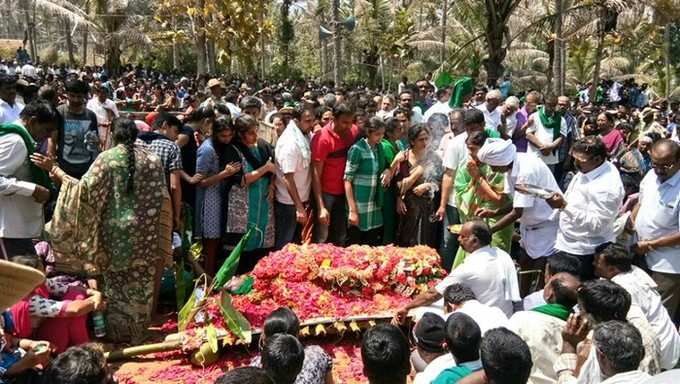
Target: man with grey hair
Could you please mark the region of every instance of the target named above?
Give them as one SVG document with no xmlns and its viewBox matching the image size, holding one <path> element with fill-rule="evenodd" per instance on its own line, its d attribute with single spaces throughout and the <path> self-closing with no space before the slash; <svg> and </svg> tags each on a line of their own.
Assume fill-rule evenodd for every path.
<svg viewBox="0 0 680 384">
<path fill-rule="evenodd" d="M 501 107 L 501 121 L 505 126 L 505 133 L 508 138 L 512 138 L 516 129 L 523 127 L 526 122 L 524 115 L 519 112 L 520 105 L 520 101 L 516 96 L 511 96 L 506 99 Z"/>
<path fill-rule="evenodd" d="M 484 103 L 476 107 L 478 109 L 484 113 L 485 123 L 485 127 L 499 132 L 504 131 L 501 119 L 501 110 L 499 107 L 502 100 L 502 96 L 500 91 L 496 89 L 492 89 L 486 94 Z"/>
</svg>

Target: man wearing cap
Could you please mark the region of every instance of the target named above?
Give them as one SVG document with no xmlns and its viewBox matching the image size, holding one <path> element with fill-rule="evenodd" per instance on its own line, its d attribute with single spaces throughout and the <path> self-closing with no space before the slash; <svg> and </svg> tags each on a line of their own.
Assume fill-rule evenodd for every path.
<svg viewBox="0 0 680 384">
<path fill-rule="evenodd" d="M 427 311 L 423 316 L 416 324 L 413 330 L 413 334 L 415 341 L 416 349 L 411 355 L 411 361 L 417 373 L 412 384 L 429 384 L 445 369 L 455 365 L 455 361 L 452 355 L 445 350 L 445 322 L 441 316 Z"/>
<path fill-rule="evenodd" d="M 526 188 L 531 188 L 541 190 L 549 196 L 553 192 L 560 192 L 560 188 L 547 165 L 534 155 L 529 153 L 516 153 L 516 149 L 510 140 L 493 139 L 488 139 L 477 155 L 480 161 L 489 165 L 495 172 L 508 173 L 505 178 L 505 193 L 513 197 L 513 209 L 492 226 L 492 231 L 496 232 L 512 224 L 519 219 L 520 225 L 521 245 L 526 252 L 520 258 L 520 266 L 525 270 L 543 270 L 545 263 L 545 258 L 555 253 L 555 240 L 558 227 L 558 223 L 553 214 L 553 210 L 544 199 Z"/>
<path fill-rule="evenodd" d="M 255 119 L 258 123 L 257 137 L 276 147 L 277 133 L 273 126 L 268 125 L 261 120 L 261 114 L 262 102 L 257 98 L 253 96 L 245 96 L 241 99 L 240 108 L 243 114 L 249 115 Z"/>
<path fill-rule="evenodd" d="M 226 88 L 225 84 L 222 80 L 215 78 L 208 80 L 207 87 L 210 91 L 210 95 L 201 105 L 201 107 L 207 106 L 211 106 L 215 110 L 217 104 L 222 104 L 226 106 L 226 102 L 224 99 L 224 92 Z M 233 120 L 236 116 L 232 116 Z"/>
<path fill-rule="evenodd" d="M 657 110 L 650 107 L 646 107 L 640 114 L 640 123 L 638 127 L 638 131 L 640 136 L 646 134 L 650 132 L 655 132 L 660 135 L 661 138 L 667 138 L 667 131 L 662 125 L 657 122 L 655 118 Z"/>
<path fill-rule="evenodd" d="M 14 75 L 0 74 L 0 124 L 5 123 L 11 123 L 19 119 L 19 116 L 24 106 L 20 103 L 16 101 L 17 92 L 16 91 L 16 84 L 17 80 Z"/>
</svg>

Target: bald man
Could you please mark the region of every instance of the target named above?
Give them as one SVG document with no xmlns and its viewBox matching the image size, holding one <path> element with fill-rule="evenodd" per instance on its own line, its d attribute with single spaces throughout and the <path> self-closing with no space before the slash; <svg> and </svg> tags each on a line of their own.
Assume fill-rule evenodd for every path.
<svg viewBox="0 0 680 384">
<path fill-rule="evenodd" d="M 476 107 L 478 109 L 483 112 L 485 120 L 485 128 L 500 132 L 504 131 L 501 120 L 502 110 L 499 106 L 500 106 L 502 99 L 500 91 L 496 89 L 490 91 L 486 94 L 484 103 Z"/>
<path fill-rule="evenodd" d="M 677 317 L 680 300 L 680 145 L 667 139 L 656 142 L 650 153 L 653 171 L 648 172 L 640 184 L 640 195 L 638 203 L 633 212 L 633 219 L 639 240 L 636 246 L 636 254 L 645 255 L 647 264 L 652 272 L 652 277 L 657 284 L 664 304 L 672 318 Z"/>
<path fill-rule="evenodd" d="M 580 285 L 578 278 L 568 273 L 556 273 L 548 282 L 544 290 L 544 297 L 547 304 L 528 311 L 516 312 L 509 320 L 508 328 L 519 335 L 530 347 L 533 364 L 529 382 L 538 383 L 553 382 L 557 381 L 557 375 L 553 368 L 553 364 L 560 355 L 562 348 L 562 331 L 566 324 L 566 320 L 577 302 L 577 290 Z"/>
</svg>

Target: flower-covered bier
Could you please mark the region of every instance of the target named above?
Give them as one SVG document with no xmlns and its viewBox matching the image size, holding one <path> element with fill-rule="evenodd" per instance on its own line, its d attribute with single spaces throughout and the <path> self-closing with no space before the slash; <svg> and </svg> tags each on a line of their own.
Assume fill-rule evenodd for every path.
<svg viewBox="0 0 680 384">
<path fill-rule="evenodd" d="M 292 244 L 279 251 L 273 253 L 259 261 L 253 273 L 255 279 L 254 290 L 247 295 L 234 298 L 234 306 L 246 316 L 253 326 L 259 327 L 270 312 L 281 306 L 287 306 L 294 310 L 302 320 L 317 318 L 330 318 L 339 319 L 355 316 L 380 314 L 391 311 L 407 302 L 411 296 L 426 289 L 446 274 L 441 267 L 438 254 L 430 247 L 418 246 L 410 248 L 354 246 L 343 248 L 325 244 L 296 245 Z"/>
</svg>

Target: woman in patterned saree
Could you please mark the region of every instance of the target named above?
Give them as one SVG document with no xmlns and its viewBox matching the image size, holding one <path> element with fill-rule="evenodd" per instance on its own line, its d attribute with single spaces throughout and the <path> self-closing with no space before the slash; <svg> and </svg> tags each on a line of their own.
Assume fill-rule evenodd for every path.
<svg viewBox="0 0 680 384">
<path fill-rule="evenodd" d="M 484 131 L 471 133 L 466 142 L 469 156 L 466 163 L 458 168 L 454 183 L 454 188 L 456 195 L 456 201 L 459 212 L 461 224 L 469 221 L 476 217 L 482 218 L 491 226 L 512 207 L 510 198 L 504 192 L 504 184 L 505 178 L 504 174 L 493 172 L 489 166 L 478 161 L 476 155 L 487 139 L 487 135 Z M 513 230 L 513 226 L 507 226 L 506 228 L 493 234 L 491 246 L 503 249 L 506 253 L 510 251 Z M 453 264 L 453 268 L 461 264 L 467 254 L 460 246 Z"/>
<path fill-rule="evenodd" d="M 67 175 L 47 157 L 35 155 L 34 162 L 49 172 L 53 181 L 61 185 L 53 219 L 46 227 L 57 259 L 56 266 L 58 270 L 73 273 L 84 272 L 96 278 L 107 301 L 107 337 L 114 342 L 141 342 L 154 308 L 163 266 L 171 262 L 171 209 L 160 159 L 155 155 L 135 145 L 137 130 L 135 123 L 127 119 L 116 119 L 113 124 L 114 147 L 100 154 L 80 181 Z"/>
<path fill-rule="evenodd" d="M 251 271 L 259 259 L 263 257 L 274 245 L 273 193 L 273 181 L 275 166 L 273 162 L 273 149 L 266 141 L 259 139 L 257 135 L 258 123 L 254 118 L 248 115 L 241 115 L 235 121 L 236 136 L 232 143 L 237 150 L 227 156 L 227 163 L 237 162 L 241 164 L 241 171 L 233 176 L 240 181 L 233 184 L 228 197 L 228 206 L 226 232 L 228 245 L 235 245 L 251 226 L 256 228 L 246 245 L 240 259 L 238 273 L 245 273 Z"/>
</svg>

